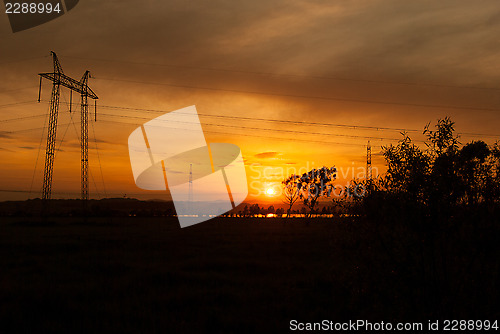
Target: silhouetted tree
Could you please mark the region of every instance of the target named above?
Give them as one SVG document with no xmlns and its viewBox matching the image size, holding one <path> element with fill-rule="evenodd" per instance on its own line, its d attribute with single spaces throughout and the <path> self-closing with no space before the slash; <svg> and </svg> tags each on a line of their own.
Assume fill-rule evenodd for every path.
<svg viewBox="0 0 500 334">
<path fill-rule="evenodd" d="M 489 158 L 492 170 L 492 177 L 489 184 L 489 192 L 488 201 L 492 201 L 500 199 L 500 147 L 498 142 L 496 142 L 491 149 L 491 153 Z"/>
<path fill-rule="evenodd" d="M 261 209 L 258 204 L 255 204 L 251 205 L 251 206 L 249 210 L 250 211 L 250 215 L 255 216 L 259 215 L 261 213 Z"/>
<path fill-rule="evenodd" d="M 289 177 L 282 182 L 283 188 L 283 202 L 288 205 L 287 214 L 286 218 L 288 218 L 291 212 L 292 208 L 295 203 L 299 198 L 299 189 L 297 185 L 298 181 L 300 178 L 299 176 L 294 174 Z"/>
<path fill-rule="evenodd" d="M 301 175 L 301 177 L 297 179 L 296 186 L 299 193 L 299 198 L 303 200 L 304 205 L 309 208 L 309 212 L 307 213 L 307 217 L 310 217 L 314 212 L 319 199 L 324 196 L 327 197 L 330 195 L 332 190 L 331 183 L 335 180 L 337 171 L 335 167 L 327 168 L 329 167 L 323 167 L 318 169 L 314 169 Z"/>
<path fill-rule="evenodd" d="M 428 181 L 431 161 L 428 155 L 412 142 L 410 138 L 406 133 L 402 133 L 403 139 L 396 145 L 390 145 L 382 148 L 384 157 L 388 168 L 385 177 L 385 182 L 387 186 L 391 191 L 405 194 L 414 199 L 422 199 L 424 194 L 425 186 Z"/>
<path fill-rule="evenodd" d="M 473 141 L 465 145 L 458 153 L 458 172 L 461 176 L 464 193 L 464 200 L 467 205 L 476 205 L 481 200 L 487 198 L 491 191 L 487 188 L 492 184 L 489 181 L 492 176 L 493 165 L 487 160 L 491 152 L 487 144 L 482 141 Z"/>
<path fill-rule="evenodd" d="M 448 116 L 443 119 L 438 119 L 434 130 L 429 130 L 430 122 L 425 126 L 423 134 L 427 136 L 427 140 L 425 144 L 428 148 L 426 152 L 431 162 L 431 171 L 430 179 L 426 181 L 427 189 L 427 202 L 433 212 L 442 212 L 448 216 L 453 204 L 457 203 L 461 196 L 463 189 L 460 178 L 458 174 L 458 156 L 459 136 L 455 135 L 454 123 Z"/>
<path fill-rule="evenodd" d="M 460 143 L 459 140 L 459 136 L 455 135 L 454 123 L 448 116 L 443 119 L 438 119 L 437 123 L 434 130 L 429 130 L 430 122 L 424 127 L 423 134 L 427 136 L 427 142 L 425 143 L 429 150 L 432 155 L 439 156 L 445 154 L 449 152 L 453 152 L 457 150 Z"/>
<path fill-rule="evenodd" d="M 397 205 L 400 209 L 403 202 L 416 210 L 420 214 L 428 214 L 442 218 L 449 217 L 455 212 L 458 207 L 472 207 L 482 203 L 493 203 L 500 200 L 500 147 L 496 144 L 490 147 L 483 141 L 473 141 L 460 148 L 459 136 L 455 134 L 454 123 L 450 118 L 438 119 L 434 129 L 430 130 L 430 123 L 425 126 L 423 133 L 427 138 L 425 144 L 427 149 L 423 150 L 413 143 L 411 139 L 406 133 L 402 133 L 403 137 L 396 145 L 382 146 L 382 152 L 388 167 L 386 174 L 369 187 L 369 201 L 362 204 L 366 213 L 370 210 L 381 212 L 384 204 L 378 201 L 384 201 L 394 209 Z M 374 197 L 378 198 L 374 203 Z"/>
<path fill-rule="evenodd" d="M 278 217 L 282 217 L 284 213 L 284 209 L 283 208 L 280 208 L 276 209 L 276 216 Z"/>
<path fill-rule="evenodd" d="M 245 206 L 242 212 L 243 217 L 248 217 L 249 213 L 249 210 L 248 205 L 245 205 Z"/>
</svg>

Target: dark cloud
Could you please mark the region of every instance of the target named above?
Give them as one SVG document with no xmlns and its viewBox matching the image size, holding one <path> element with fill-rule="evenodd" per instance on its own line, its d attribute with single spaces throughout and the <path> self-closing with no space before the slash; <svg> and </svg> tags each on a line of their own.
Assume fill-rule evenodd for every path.
<svg viewBox="0 0 500 334">
<path fill-rule="evenodd" d="M 8 139 L 12 138 L 12 136 L 6 132 L 2 131 L 0 131 L 0 138 Z"/>
<path fill-rule="evenodd" d="M 480 7 L 470 1 L 406 2 L 395 0 L 364 0 L 345 2 L 298 0 L 275 0 L 263 2 L 233 2 L 224 0 L 206 1 L 134 1 L 104 2 L 95 0 L 82 3 L 67 15 L 37 28 L 16 34 L 5 31 L 5 51 L 0 57 L 4 59 L 22 58 L 29 54 L 45 55 L 52 48 L 60 53 L 63 66 L 79 77 L 88 66 L 96 73 L 94 83 L 106 104 L 129 105 L 164 104 L 169 101 L 169 108 L 194 104 L 205 106 L 210 112 L 265 115 L 271 109 L 274 117 L 313 120 L 348 121 L 352 123 L 394 125 L 405 122 L 424 124 L 440 115 L 451 114 L 461 121 L 469 117 L 465 110 L 411 107 L 418 104 L 500 108 L 500 99 L 495 91 L 380 83 L 390 81 L 495 87 L 500 71 L 496 61 L 500 48 L 496 41 L 500 31 L 500 10 L 496 1 L 483 1 Z M 109 81 L 100 79 L 115 78 L 138 81 L 172 83 L 177 85 L 270 93 L 270 96 Z M 485 117 L 478 117 L 468 125 L 485 126 Z M 293 96 L 333 97 L 339 100 L 297 98 Z M 133 62 L 104 62 L 95 59 L 121 60 Z M 257 74 L 259 73 L 293 74 L 298 76 Z M 171 66 L 140 65 L 136 63 L 175 65 Z M 79 43 L 73 43 L 73 35 L 80 36 Z M 246 94 L 248 102 L 244 104 L 240 102 Z M 215 68 L 237 71 L 211 71 Z M 321 79 L 317 77 L 330 77 L 335 79 Z M 50 70 L 50 60 L 45 64 Z"/>
</svg>

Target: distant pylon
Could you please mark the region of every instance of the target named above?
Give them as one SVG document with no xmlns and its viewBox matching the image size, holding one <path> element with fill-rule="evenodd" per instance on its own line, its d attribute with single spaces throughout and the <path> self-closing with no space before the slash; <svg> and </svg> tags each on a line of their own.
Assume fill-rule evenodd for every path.
<svg viewBox="0 0 500 334">
<path fill-rule="evenodd" d="M 368 141 L 367 148 L 367 156 L 366 175 L 366 179 L 368 180 L 372 180 L 372 162 L 371 155 L 372 151 L 371 150 L 371 146 L 370 141 Z"/>
<path fill-rule="evenodd" d="M 51 192 L 55 151 L 57 126 L 58 112 L 61 85 L 73 91 L 81 94 L 81 196 L 85 210 L 88 197 L 88 102 L 88 98 L 96 100 L 98 99 L 97 95 L 88 87 L 88 79 L 90 76 L 90 72 L 86 71 L 80 81 L 78 81 L 64 74 L 61 66 L 55 53 L 51 51 L 53 61 L 54 71 L 47 73 L 40 73 L 39 102 L 41 95 L 41 86 L 42 78 L 45 78 L 53 82 L 53 86 L 50 104 L 49 125 L 47 139 L 42 198 L 45 202 L 51 199 Z M 95 114 L 97 109 L 95 103 Z"/>
<path fill-rule="evenodd" d="M 189 179 L 189 187 L 188 200 L 190 204 L 193 200 L 193 181 L 192 168 L 192 164 L 190 164 Z"/>
</svg>

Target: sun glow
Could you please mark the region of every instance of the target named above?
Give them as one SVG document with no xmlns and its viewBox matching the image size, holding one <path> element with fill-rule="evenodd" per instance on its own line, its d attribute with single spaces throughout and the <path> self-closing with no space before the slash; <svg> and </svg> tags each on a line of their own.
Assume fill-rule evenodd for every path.
<svg viewBox="0 0 500 334">
<path fill-rule="evenodd" d="M 271 196 L 275 194 L 275 192 L 273 188 L 267 188 L 265 192 L 268 196 Z"/>
</svg>

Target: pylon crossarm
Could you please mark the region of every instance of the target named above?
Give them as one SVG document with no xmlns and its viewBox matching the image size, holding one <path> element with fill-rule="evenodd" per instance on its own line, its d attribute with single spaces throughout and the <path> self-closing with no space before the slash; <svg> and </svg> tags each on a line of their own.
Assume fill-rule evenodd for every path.
<svg viewBox="0 0 500 334">
<path fill-rule="evenodd" d="M 40 76 L 49 80 L 55 83 L 58 83 L 63 86 L 68 88 L 81 94 L 86 94 L 89 98 L 94 99 L 98 99 L 97 95 L 93 92 L 91 88 L 86 85 L 87 84 L 76 80 L 64 74 L 60 73 L 39 73 Z"/>
</svg>

